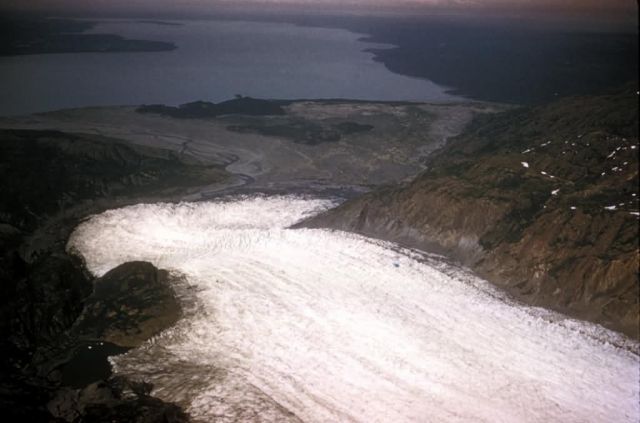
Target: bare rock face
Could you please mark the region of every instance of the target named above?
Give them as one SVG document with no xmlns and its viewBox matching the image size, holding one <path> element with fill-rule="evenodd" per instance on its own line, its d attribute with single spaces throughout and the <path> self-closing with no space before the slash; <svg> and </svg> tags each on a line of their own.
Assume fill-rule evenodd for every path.
<svg viewBox="0 0 640 423">
<path fill-rule="evenodd" d="M 166 150 L 131 146 L 123 141 L 90 135 L 74 134 L 53 131 L 1 130 L 0 135 L 0 216 L 0 334 L 0 344 L 7 358 L 1 366 L 8 372 L 19 371 L 28 365 L 35 351 L 57 343 L 57 338 L 72 325 L 83 309 L 83 301 L 92 291 L 91 283 L 76 259 L 66 254 L 65 247 L 69 235 L 80 219 L 92 213 L 133 201 L 140 196 L 167 194 L 193 186 L 205 185 L 225 180 L 228 174 L 218 166 L 205 166 L 185 163 Z"/>
<path fill-rule="evenodd" d="M 137 346 L 176 323 L 181 313 L 180 306 L 168 282 L 168 272 L 157 269 L 149 262 L 128 262 L 117 267 L 95 281 L 93 292 L 85 301 L 84 310 L 66 337 L 68 346 L 62 345 L 61 351 L 63 364 L 48 373 L 50 379 L 59 380 L 61 387 L 53 391 L 47 404 L 47 411 L 58 420 L 70 422 L 82 421 L 99 422 L 188 422 L 188 416 L 176 405 L 151 397 L 151 385 L 119 376 L 113 376 L 107 358 L 111 355 L 117 355 Z"/>
<path fill-rule="evenodd" d="M 189 422 L 188 416 L 177 406 L 157 399 L 150 396 L 151 386 L 144 383 L 136 383 L 120 377 L 115 377 L 106 381 L 102 381 L 91 384 L 80 390 L 64 389 L 59 390 L 57 394 L 47 405 L 48 410 L 58 421 L 75 422 L 88 422 L 123 423 L 127 422 L 150 423 L 160 422 L 175 423 Z"/>
<path fill-rule="evenodd" d="M 86 299 L 84 311 L 76 323 L 74 330 L 78 337 L 104 341 L 124 347 L 137 347 L 143 342 L 176 323 L 180 316 L 180 307 L 168 282 L 168 272 L 156 269 L 150 262 L 128 262 L 117 267 L 95 281 L 93 293 Z"/>
<path fill-rule="evenodd" d="M 627 87 L 623 92 L 597 97 L 570 98 L 542 107 L 517 110 L 477 119 L 467 131 L 430 158 L 429 169 L 407 185 L 379 190 L 352 201 L 302 224 L 311 227 L 327 227 L 356 232 L 431 251 L 448 254 L 528 304 L 551 308 L 576 317 L 596 322 L 638 339 L 638 235 L 639 231 L 638 174 L 638 107 L 636 87 Z"/>
<path fill-rule="evenodd" d="M 0 412 L 6 421 L 52 421 L 51 408 L 46 406 L 52 395 L 57 397 L 59 390 L 79 395 L 77 390 L 60 386 L 68 379 L 79 379 L 64 375 L 58 368 L 73 361 L 92 360 L 89 372 L 100 373 L 99 367 L 106 368 L 106 379 L 110 371 L 105 354 L 114 350 L 112 343 L 99 341 L 104 338 L 124 347 L 134 346 L 175 322 L 179 313 L 177 303 L 165 282 L 166 274 L 147 263 L 136 263 L 125 265 L 98 281 L 98 290 L 92 295 L 92 278 L 84 271 L 79 260 L 66 252 L 65 246 L 70 233 L 83 217 L 104 209 L 139 201 L 138 197 L 148 195 L 170 197 L 174 191 L 224 181 L 228 174 L 219 167 L 186 163 L 170 151 L 132 146 L 123 141 L 97 136 L 50 131 L 2 130 L 0 134 L 0 243 L 0 350 L 4 354 L 0 366 Z M 125 404 L 116 401 L 110 409 L 85 407 L 81 421 L 172 421 L 161 418 L 144 420 L 141 416 L 175 407 L 143 395 Z M 67 333 L 82 313 L 88 296 L 92 309 L 83 313 L 83 338 Z M 76 352 L 90 348 L 101 353 L 88 358 Z M 69 421 L 76 419 L 72 411 L 55 415 Z M 91 373 L 84 378 L 92 382 L 100 378 Z M 99 409 L 101 420 L 89 411 Z M 137 407 L 141 410 L 139 416 L 131 414 Z M 122 404 L 122 418 L 117 417 Z M 129 288 L 131 296 L 124 295 Z M 112 384 L 112 379 L 102 382 Z"/>
</svg>

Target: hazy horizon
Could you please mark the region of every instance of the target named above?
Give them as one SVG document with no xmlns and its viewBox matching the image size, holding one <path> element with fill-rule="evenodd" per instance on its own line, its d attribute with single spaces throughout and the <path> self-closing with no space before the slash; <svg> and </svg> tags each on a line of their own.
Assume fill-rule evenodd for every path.
<svg viewBox="0 0 640 423">
<path fill-rule="evenodd" d="M 363 15 L 376 14 L 438 15 L 447 14 L 476 17 L 513 17 L 535 21 L 570 19 L 574 21 L 597 22 L 604 22 L 611 26 L 635 26 L 637 22 L 637 3 L 630 0 L 612 0 L 605 2 L 593 0 L 511 0 L 402 0 L 398 1 L 382 0 L 253 0 L 230 1 L 226 0 L 187 0 L 178 2 L 167 0 L 116 0 L 112 1 L 100 0 L 85 1 L 73 0 L 35 0 L 27 3 L 17 0 L 7 0 L 0 7 L 1 12 L 34 12 L 47 14 L 84 15 L 88 16 L 189 18 L 208 17 L 228 13 L 268 13 L 277 14 L 298 13 L 315 15 L 322 14 L 348 15 L 353 14 Z"/>
</svg>

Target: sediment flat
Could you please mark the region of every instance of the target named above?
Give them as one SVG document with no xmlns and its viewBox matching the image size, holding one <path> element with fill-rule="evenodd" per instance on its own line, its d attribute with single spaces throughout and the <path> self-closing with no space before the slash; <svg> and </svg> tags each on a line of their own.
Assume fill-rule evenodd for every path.
<svg viewBox="0 0 640 423">
<path fill-rule="evenodd" d="M 284 116 L 253 116 L 231 115 L 207 119 L 178 119 L 157 114 L 138 113 L 135 107 L 80 108 L 22 117 L 0 119 L 0 128 L 50 130 L 97 135 L 119 139 L 135 145 L 167 149 L 184 159 L 204 164 L 225 165 L 227 171 L 236 176 L 235 185 L 267 190 L 285 190 L 311 187 L 316 190 L 342 188 L 361 192 L 380 185 L 403 182 L 425 169 L 423 163 L 429 153 L 443 145 L 448 138 L 460 134 L 475 115 L 503 110 L 504 106 L 475 102 L 454 104 L 395 103 L 336 100 L 332 101 L 296 101 L 286 104 Z M 360 132 L 349 128 L 367 128 Z M 312 131 L 321 132 L 317 138 Z M 336 128 L 341 128 L 336 139 Z M 207 196 L 206 188 L 201 195 Z"/>
</svg>

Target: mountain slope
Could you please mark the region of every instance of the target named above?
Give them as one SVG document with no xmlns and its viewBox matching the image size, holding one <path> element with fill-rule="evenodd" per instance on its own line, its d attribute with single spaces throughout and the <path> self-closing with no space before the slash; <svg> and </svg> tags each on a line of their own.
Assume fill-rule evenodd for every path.
<svg viewBox="0 0 640 423">
<path fill-rule="evenodd" d="M 384 189 L 365 195 L 304 223 L 308 227 L 326 227 L 357 232 L 448 255 L 462 262 L 524 302 L 557 310 L 576 317 L 593 321 L 638 339 L 638 99 L 635 87 L 629 86 L 621 92 L 605 96 L 567 98 L 549 105 L 479 117 L 464 134 L 454 139 L 430 159 L 429 168 L 408 185 Z"/>
<path fill-rule="evenodd" d="M 108 389 L 102 383 L 100 396 L 89 395 L 97 389 L 93 384 L 86 388 L 87 397 L 67 389 L 58 367 L 71 359 L 77 346 L 64 335 L 82 312 L 94 285 L 79 260 L 66 252 L 66 244 L 70 233 L 86 215 L 150 198 L 160 200 L 183 195 L 191 188 L 227 180 L 229 174 L 220 167 L 188 163 L 170 151 L 131 145 L 124 141 L 94 135 L 68 133 L 56 131 L 0 130 L 0 270 L 0 348 L 4 359 L 0 365 L 0 413 L 7 421 L 53 421 L 46 404 L 59 389 L 72 396 L 63 396 L 56 416 L 61 417 L 60 410 L 95 405 L 96 410 L 86 409 L 86 421 L 112 421 L 114 409 L 129 420 L 157 412 L 177 414 L 176 407 L 149 398 L 147 389 L 121 401 L 117 397 L 122 390 L 131 388 L 126 381 L 107 381 Z M 157 272 L 148 265 L 134 263 L 111 275 L 109 281 L 133 284 L 125 269 L 135 276 L 141 272 L 139 286 L 148 279 L 152 281 Z M 122 322 L 116 311 L 110 319 L 99 319 L 92 315 L 109 306 L 131 306 L 133 300 L 116 302 L 111 295 L 109 304 L 96 306 L 95 295 L 87 301 L 95 307 L 86 314 L 102 326 Z M 134 290 L 147 300 L 147 291 L 152 290 L 159 310 L 171 309 L 171 302 L 160 287 Z M 150 331 L 142 331 L 136 336 L 150 335 L 160 326 L 148 306 L 144 311 L 145 325 Z M 80 415 L 71 415 L 68 422 Z"/>
</svg>

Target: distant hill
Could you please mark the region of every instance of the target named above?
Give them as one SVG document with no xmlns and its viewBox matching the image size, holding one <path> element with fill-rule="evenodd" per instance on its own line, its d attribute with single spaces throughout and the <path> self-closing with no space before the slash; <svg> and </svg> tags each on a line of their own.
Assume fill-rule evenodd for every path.
<svg viewBox="0 0 640 423">
<path fill-rule="evenodd" d="M 223 115 L 246 115 L 253 116 L 276 115 L 285 115 L 281 102 L 260 99 L 256 99 L 249 97 L 238 97 L 234 99 L 218 103 L 214 103 L 203 101 L 198 101 L 184 104 L 176 107 L 161 105 L 144 105 L 138 108 L 136 112 L 143 113 L 153 113 L 180 119 L 193 119 L 212 118 Z"/>
<path fill-rule="evenodd" d="M 357 232 L 452 256 L 526 303 L 551 308 L 579 318 L 593 321 L 638 339 L 638 236 L 639 230 L 638 175 L 638 95 L 636 86 L 629 86 L 620 92 L 603 96 L 566 98 L 545 106 L 526 108 L 477 118 L 468 130 L 430 158 L 427 170 L 410 183 L 373 192 L 303 223 L 311 227 L 327 227 Z"/>
<path fill-rule="evenodd" d="M 364 38 L 368 42 L 384 44 L 367 50 L 374 55 L 374 60 L 381 63 L 392 72 L 410 77 L 423 78 L 442 86 L 451 88 L 451 93 L 483 101 L 529 105 L 540 104 L 571 95 L 599 95 L 614 86 L 637 80 L 638 70 L 638 32 L 626 26 L 616 26 L 595 30 L 568 20 L 563 24 L 549 25 L 539 19 L 533 25 L 521 16 L 516 19 L 494 19 L 478 16 L 474 19 L 438 14 L 427 16 L 418 14 L 410 16 L 329 16 L 315 15 L 286 18 L 292 22 L 304 25 L 334 28 L 344 28 L 356 33 L 369 34 Z"/>
<path fill-rule="evenodd" d="M 69 53 L 98 52 L 132 52 L 165 51 L 173 50 L 177 48 L 173 43 L 157 41 L 128 39 L 112 34 L 96 34 L 84 32 L 95 26 L 97 22 L 67 19 L 52 19 L 39 17 L 9 16 L 0 16 L 0 56 L 8 56 L 38 54 Z"/>
</svg>

